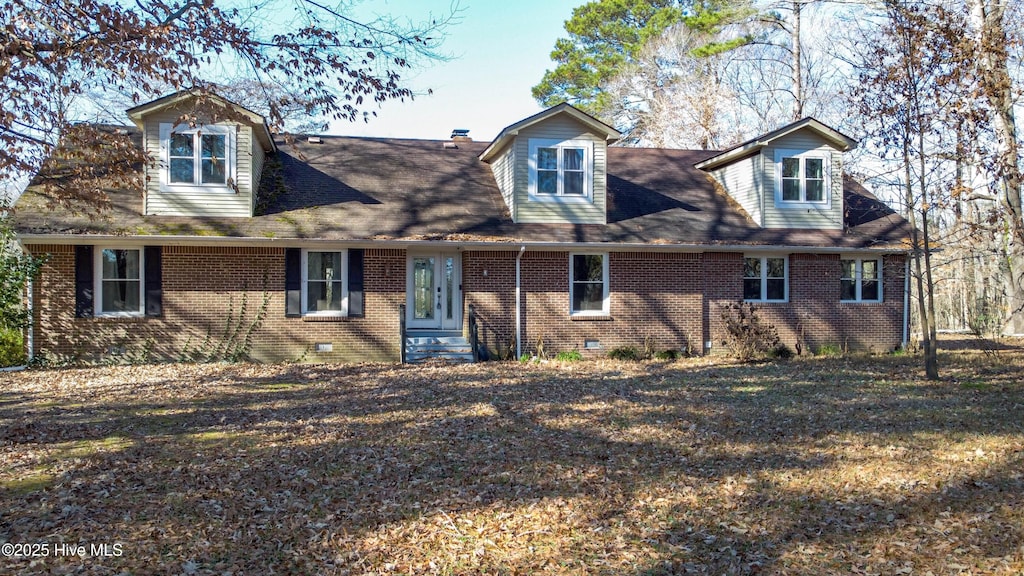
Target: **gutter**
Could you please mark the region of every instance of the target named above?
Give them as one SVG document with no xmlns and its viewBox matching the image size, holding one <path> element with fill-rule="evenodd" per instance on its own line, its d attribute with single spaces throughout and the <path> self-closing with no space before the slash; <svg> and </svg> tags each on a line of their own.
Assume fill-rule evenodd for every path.
<svg viewBox="0 0 1024 576">
<path fill-rule="evenodd" d="M 516 361 L 522 356 L 521 333 L 522 332 L 521 325 L 521 259 L 524 254 L 526 249 L 526 245 L 522 245 L 516 259 L 515 270 L 515 312 L 516 316 L 515 321 L 516 349 Z"/>
<path fill-rule="evenodd" d="M 133 236 L 78 234 L 23 234 L 18 236 L 22 244 L 76 245 L 91 244 L 116 244 L 120 246 L 160 245 L 165 246 L 309 247 L 328 246 L 375 249 L 386 248 L 447 247 L 482 248 L 499 251 L 505 245 L 510 252 L 518 246 L 527 246 L 536 251 L 596 250 L 603 251 L 679 252 L 698 253 L 709 252 L 790 253 L 815 253 L 830 254 L 861 253 L 903 254 L 907 248 L 895 246 L 882 248 L 862 247 L 841 247 L 765 244 L 654 244 L 639 242 L 618 243 L 612 242 L 533 242 L 527 243 L 514 239 L 506 241 L 408 240 L 336 240 L 309 238 L 283 238 L 192 236 L 171 235 Z"/>
</svg>

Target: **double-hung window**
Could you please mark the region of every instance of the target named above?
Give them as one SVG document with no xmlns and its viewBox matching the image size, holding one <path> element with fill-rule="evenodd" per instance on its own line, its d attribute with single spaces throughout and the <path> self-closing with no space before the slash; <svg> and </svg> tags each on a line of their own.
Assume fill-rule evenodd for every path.
<svg viewBox="0 0 1024 576">
<path fill-rule="evenodd" d="M 95 278 L 95 288 L 98 296 L 95 300 L 95 316 L 141 316 L 145 313 L 143 249 L 104 248 L 95 250 L 95 269 L 99 271 Z"/>
<path fill-rule="evenodd" d="M 570 287 L 571 315 L 609 315 L 609 267 L 607 254 L 570 254 Z"/>
<path fill-rule="evenodd" d="M 881 300 L 881 267 L 879 259 L 841 259 L 840 300 L 846 302 L 877 302 Z"/>
<path fill-rule="evenodd" d="M 343 316 L 348 314 L 347 251 L 320 251 L 304 250 L 302 261 L 302 310 L 305 315 Z"/>
<path fill-rule="evenodd" d="M 776 200 L 783 205 L 787 204 L 829 204 L 828 157 L 822 152 L 805 152 L 790 150 L 776 150 L 775 157 L 776 183 Z"/>
<path fill-rule="evenodd" d="M 161 184 L 166 189 L 173 190 L 177 189 L 230 190 L 230 184 L 235 181 L 235 140 L 234 127 L 214 125 L 191 128 L 164 123 L 160 125 L 162 151 L 165 165 L 161 173 Z"/>
<path fill-rule="evenodd" d="M 566 141 L 535 139 L 530 139 L 529 144 L 529 194 L 532 201 L 592 201 L 593 159 L 593 143 L 583 140 L 570 140 Z"/>
<path fill-rule="evenodd" d="M 750 301 L 788 301 L 788 265 L 787 258 L 783 256 L 769 256 L 765 257 L 753 256 L 744 257 L 743 287 L 744 299 Z"/>
</svg>

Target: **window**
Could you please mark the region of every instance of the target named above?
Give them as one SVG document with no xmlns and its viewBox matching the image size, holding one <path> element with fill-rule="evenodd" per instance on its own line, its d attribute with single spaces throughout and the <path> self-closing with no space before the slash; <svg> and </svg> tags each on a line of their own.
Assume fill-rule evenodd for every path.
<svg viewBox="0 0 1024 576">
<path fill-rule="evenodd" d="M 530 158 L 529 193 L 532 200 L 549 201 L 589 201 L 592 196 L 592 153 L 593 145 L 590 141 L 578 140 L 561 141 L 530 139 Z"/>
<path fill-rule="evenodd" d="M 608 315 L 609 308 L 608 258 L 606 254 L 571 254 L 570 259 L 570 291 L 571 307 L 570 314 L 575 315 Z"/>
<path fill-rule="evenodd" d="M 829 193 L 827 156 L 817 153 L 811 153 L 789 150 L 777 150 L 775 159 L 776 165 L 776 200 L 785 203 L 804 203 L 827 204 L 829 200 Z"/>
<path fill-rule="evenodd" d="M 788 263 L 786 257 L 745 257 L 744 262 L 744 299 L 758 301 L 786 301 L 788 297 L 787 275 L 788 269 Z"/>
<path fill-rule="evenodd" d="M 841 259 L 841 290 L 840 297 L 841 301 L 857 302 L 862 301 L 872 301 L 876 302 L 881 300 L 881 292 L 880 275 L 881 267 L 879 259 Z"/>
<path fill-rule="evenodd" d="M 230 190 L 230 184 L 235 181 L 234 170 L 235 142 L 233 126 L 205 126 L 192 129 L 165 123 L 160 125 L 161 137 L 161 147 L 167 167 L 161 171 L 161 183 L 168 189 L 186 189 L 196 187 L 206 190 Z"/>
<path fill-rule="evenodd" d="M 95 267 L 100 272 L 96 276 L 96 292 L 98 296 L 95 300 L 95 316 L 127 316 L 142 315 L 144 311 L 143 251 L 139 249 L 106 248 L 95 251 L 96 257 Z"/>
<path fill-rule="evenodd" d="M 348 295 L 346 291 L 347 271 L 347 253 L 343 251 L 326 252 L 316 251 L 303 251 L 302 304 L 303 315 L 330 315 L 341 316 L 348 314 Z"/>
</svg>

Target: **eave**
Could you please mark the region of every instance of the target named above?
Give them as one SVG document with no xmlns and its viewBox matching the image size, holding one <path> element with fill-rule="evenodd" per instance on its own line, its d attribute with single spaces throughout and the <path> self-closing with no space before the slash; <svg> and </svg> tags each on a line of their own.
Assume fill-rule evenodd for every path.
<svg viewBox="0 0 1024 576">
<path fill-rule="evenodd" d="M 857 141 L 831 128 L 811 117 L 807 117 L 752 140 L 747 141 L 695 165 L 696 168 L 703 170 L 713 170 L 740 160 L 756 153 L 768 146 L 774 141 L 801 130 L 810 130 L 840 151 L 844 152 L 854 149 L 857 145 Z"/>
<path fill-rule="evenodd" d="M 399 249 L 435 247 L 458 250 L 473 249 L 494 250 L 499 247 L 507 247 L 511 250 L 523 247 L 535 251 L 569 251 L 573 250 L 667 252 L 699 253 L 704 252 L 784 253 L 852 254 L 860 253 L 904 254 L 911 248 L 890 244 L 868 247 L 853 247 L 764 244 L 709 244 L 669 243 L 657 244 L 634 242 L 615 243 L 611 242 L 562 242 L 526 241 L 512 238 L 500 240 L 455 240 L 435 239 L 425 240 L 405 239 L 383 240 L 342 240 L 294 238 L 217 237 L 154 235 L 141 236 L 64 234 L 23 234 L 18 237 L 22 245 L 52 245 L 117 244 L 127 246 L 159 245 L 170 246 L 275 247 L 340 246 L 373 249 Z"/>
<path fill-rule="evenodd" d="M 253 127 L 256 136 L 265 151 L 272 152 L 277 150 L 268 124 L 262 115 L 212 93 L 207 92 L 201 93 L 197 90 L 183 90 L 126 110 L 126 114 L 139 129 L 143 129 L 145 117 L 155 112 L 173 107 L 201 95 L 215 100 L 224 106 L 232 108 L 248 120 Z"/>
<path fill-rule="evenodd" d="M 622 134 L 614 128 L 567 103 L 562 103 L 538 113 L 505 128 L 501 132 L 479 156 L 480 161 L 488 162 L 511 140 L 515 138 L 522 130 L 560 114 L 566 114 L 587 127 L 595 133 L 603 136 L 607 142 L 614 142 L 621 138 Z"/>
</svg>

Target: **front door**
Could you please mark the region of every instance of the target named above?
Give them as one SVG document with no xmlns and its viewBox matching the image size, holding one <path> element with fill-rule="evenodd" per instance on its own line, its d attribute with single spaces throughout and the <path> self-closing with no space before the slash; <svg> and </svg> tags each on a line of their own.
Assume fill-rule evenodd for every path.
<svg viewBox="0 0 1024 576">
<path fill-rule="evenodd" d="M 461 261 L 459 253 L 410 254 L 407 268 L 409 272 L 407 294 L 408 328 L 444 330 L 461 330 Z"/>
</svg>

